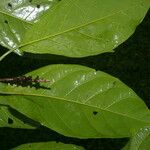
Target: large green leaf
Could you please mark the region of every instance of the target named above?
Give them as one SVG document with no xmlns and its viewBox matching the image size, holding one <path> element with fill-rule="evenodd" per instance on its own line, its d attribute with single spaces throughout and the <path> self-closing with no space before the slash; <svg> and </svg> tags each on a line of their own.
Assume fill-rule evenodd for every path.
<svg viewBox="0 0 150 150">
<path fill-rule="evenodd" d="M 131 138 L 130 142 L 121 150 L 149 150 L 150 148 L 150 127 L 146 127 L 141 129 Z"/>
<path fill-rule="evenodd" d="M 34 77 L 38 75 L 42 78 L 51 80 L 50 82 L 41 84 L 39 89 L 32 87 L 13 86 L 2 83 L 0 83 L 0 94 L 7 94 L 0 99 L 0 103 L 6 104 L 27 116 L 34 120 L 39 122 L 43 125 L 56 131 L 64 135 L 69 136 L 83 138 L 110 137 L 129 137 L 142 127 L 150 125 L 150 113 L 148 109 L 142 100 L 127 86 L 117 79 L 103 72 L 97 71 L 86 67 L 75 65 L 51 65 L 53 66 L 48 66 L 35 71 L 28 74 Z"/>
<path fill-rule="evenodd" d="M 35 1 L 23 0 L 1 0 L 0 3 L 0 44 L 8 48 L 9 49 L 15 49 L 16 52 L 20 54 L 18 47 L 24 35 L 25 31 L 29 29 L 31 27 L 32 23 L 37 21 L 42 14 L 48 9 L 54 5 L 58 0 L 51 0 L 53 1 L 45 0 L 33 0 Z"/>
<path fill-rule="evenodd" d="M 11 150 L 84 150 L 84 148 L 70 144 L 65 144 L 58 142 L 60 143 L 52 142 L 45 142 L 41 143 L 36 143 L 24 144 L 13 149 Z"/>
<path fill-rule="evenodd" d="M 150 0 L 123 0 L 125 1 L 117 0 L 64 0 L 59 3 L 55 9 L 49 10 L 46 16 L 44 17 L 27 32 L 24 39 L 20 46 L 22 51 L 41 54 L 45 53 L 52 54 L 63 55 L 71 57 L 81 57 L 85 56 L 94 55 L 106 52 L 112 52 L 112 50 L 127 39 L 134 31 L 137 25 L 141 22 L 147 11 L 150 5 Z"/>
</svg>

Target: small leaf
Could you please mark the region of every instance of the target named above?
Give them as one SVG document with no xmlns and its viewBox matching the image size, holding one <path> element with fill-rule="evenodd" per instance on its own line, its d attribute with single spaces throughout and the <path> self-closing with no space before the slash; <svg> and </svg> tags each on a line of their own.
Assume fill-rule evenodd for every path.
<svg viewBox="0 0 150 150">
<path fill-rule="evenodd" d="M 150 146 L 150 127 L 146 127 L 141 129 L 131 138 L 130 142 L 121 150 L 149 150 Z"/>
<path fill-rule="evenodd" d="M 127 86 L 117 79 L 103 72 L 94 70 L 86 67 L 75 65 L 54 65 L 41 68 L 28 74 L 34 77 L 38 76 L 43 79 L 47 79 L 51 82 L 41 83 L 40 84 L 39 88 L 35 87 L 24 87 L 13 85 L 13 86 L 2 83 L 0 83 L 0 94 L 6 94 L 5 99 L 7 100 L 0 99 L 0 103 L 8 105 L 18 111 L 34 120 L 39 122 L 43 125 L 60 133 L 67 136 L 82 138 L 95 138 L 99 137 L 104 138 L 104 137 L 109 138 L 129 137 L 139 130 L 142 127 L 150 125 L 150 114 L 148 109 L 142 100 Z"/>
<path fill-rule="evenodd" d="M 42 143 L 36 143 L 24 144 L 13 149 L 11 150 L 43 150 L 41 149 L 46 150 L 84 150 L 84 148 L 71 144 L 65 144 L 58 142 L 60 143 L 52 142 L 44 142 Z"/>
<path fill-rule="evenodd" d="M 4 127 L 19 128 L 33 128 L 33 126 L 29 126 L 31 125 L 25 123 L 13 115 L 12 116 L 11 109 L 6 106 L 4 106 L 0 105 L 0 127 Z"/>
<path fill-rule="evenodd" d="M 132 35 L 137 26 L 143 19 L 150 5 L 150 0 L 126 0 L 122 1 L 118 0 L 64 0 L 59 3 L 55 9 L 49 10 L 47 14 L 36 24 L 27 32 L 20 46 L 21 50 L 32 53 L 48 54 L 52 54 L 63 55 L 71 57 L 82 57 L 87 56 L 94 55 L 106 52 L 112 52 L 114 48 L 123 42 L 130 36 Z"/>
</svg>

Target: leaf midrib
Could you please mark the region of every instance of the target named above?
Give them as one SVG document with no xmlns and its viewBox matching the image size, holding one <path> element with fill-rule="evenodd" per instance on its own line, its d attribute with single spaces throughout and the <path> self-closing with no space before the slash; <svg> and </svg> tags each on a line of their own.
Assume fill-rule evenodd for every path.
<svg viewBox="0 0 150 150">
<path fill-rule="evenodd" d="M 52 96 L 44 95 L 31 94 L 27 93 L 29 94 L 21 93 L 15 93 L 11 92 L 13 93 L 9 92 L 5 93 L 7 92 L 0 92 L 0 94 L 6 94 L 8 97 L 8 95 L 11 96 L 9 95 L 22 96 L 30 96 L 41 97 L 55 99 L 55 101 L 59 101 L 60 100 L 66 102 L 64 101 L 68 102 L 73 103 L 80 105 L 83 105 L 89 107 L 91 107 L 99 109 L 103 111 L 107 111 L 107 112 L 115 114 L 120 116 L 125 117 L 139 121 L 147 124 L 150 124 L 150 123 L 142 120 L 136 119 L 138 118 L 133 118 L 133 117 L 118 113 L 119 112 L 114 112 L 110 110 L 106 109 L 105 109 L 91 105 L 86 104 L 77 102 L 75 101 L 71 101 L 64 98 L 57 97 L 53 96 L 52 98 Z"/>
</svg>

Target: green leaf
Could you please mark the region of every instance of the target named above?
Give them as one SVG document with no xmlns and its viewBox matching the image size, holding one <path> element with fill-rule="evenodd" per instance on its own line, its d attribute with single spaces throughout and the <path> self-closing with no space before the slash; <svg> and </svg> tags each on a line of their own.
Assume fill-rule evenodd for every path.
<svg viewBox="0 0 150 150">
<path fill-rule="evenodd" d="M 18 47 L 27 29 L 28 30 L 32 25 L 32 23 L 37 22 L 39 18 L 44 12 L 55 4 L 58 0 L 48 1 L 50 0 L 35 0 L 32 2 L 31 2 L 28 0 L 18 0 L 20 1 L 12 0 L 1 0 L 0 3 L 0 44 L 9 49 L 13 49 L 19 54 L 21 54 L 20 49 L 19 51 Z"/>
<path fill-rule="evenodd" d="M 39 122 L 43 125 L 60 133 L 67 136 L 82 138 L 96 138 L 98 137 L 105 138 L 103 137 L 110 138 L 129 137 L 142 127 L 150 125 L 150 113 L 144 102 L 127 86 L 117 79 L 103 72 L 94 70 L 86 67 L 75 65 L 51 65 L 34 71 L 28 74 L 34 78 L 38 75 L 41 78 L 50 80 L 50 82 L 40 83 L 41 88 L 29 87 L 25 87 L 13 85 L 13 86 L 2 83 L 0 83 L 0 94 L 6 94 L 5 101 L 2 99 L 0 99 L 0 103 L 8 105 L 13 108 L 34 120 Z"/>
<path fill-rule="evenodd" d="M 43 150 L 41 149 L 46 150 L 84 150 L 84 148 L 77 146 L 76 146 L 72 144 L 65 144 L 58 142 L 60 143 L 52 142 L 44 142 L 42 143 L 36 143 L 24 144 L 13 149 L 11 150 Z"/>
<path fill-rule="evenodd" d="M 98 54 L 106 52 L 112 52 L 112 50 L 127 39 L 135 30 L 137 26 L 143 19 L 150 5 L 150 0 L 126 0 L 122 1 L 118 0 L 64 0 L 59 3 L 55 9 L 49 10 L 46 16 L 44 17 L 27 32 L 24 39 L 20 46 L 22 51 L 33 53 L 45 54 L 52 54 L 63 55 L 71 57 L 81 57 Z"/>
<path fill-rule="evenodd" d="M 6 106 L 1 106 L 0 104 L 0 127 L 4 127 L 19 128 L 32 128 L 34 127 L 30 125 L 25 123 L 25 122 L 22 121 L 12 114 L 13 113 L 17 113 L 11 109 L 10 108 Z"/>
<path fill-rule="evenodd" d="M 132 137 L 130 141 L 123 149 L 124 150 L 149 150 L 150 146 L 150 126 L 148 127 L 146 127 L 141 129 Z"/>
</svg>

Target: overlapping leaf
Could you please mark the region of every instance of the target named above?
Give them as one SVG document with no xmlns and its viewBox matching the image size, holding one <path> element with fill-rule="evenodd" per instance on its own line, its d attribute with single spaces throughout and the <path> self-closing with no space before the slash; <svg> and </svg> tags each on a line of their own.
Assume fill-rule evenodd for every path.
<svg viewBox="0 0 150 150">
<path fill-rule="evenodd" d="M 141 21 L 145 15 L 150 5 L 150 0 L 126 0 L 124 1 L 116 0 L 64 0 L 59 3 L 55 9 L 49 11 L 46 16 L 42 18 L 40 22 L 33 26 L 27 33 L 20 46 L 22 51 L 41 54 L 45 53 L 52 54 L 63 55 L 71 57 L 81 57 L 98 54 L 106 52 L 112 52 L 112 50 L 127 39 L 134 31 L 136 27 Z"/>
<path fill-rule="evenodd" d="M 60 143 L 52 142 L 44 142 L 42 143 L 36 143 L 24 144 L 13 149 L 14 150 L 42 150 L 40 149 L 47 150 L 84 150 L 84 148 L 77 146 L 76 146 L 72 144 L 65 144 L 58 142 Z"/>
<path fill-rule="evenodd" d="M 6 94 L 5 99 L 7 100 L 0 99 L 0 103 L 6 104 L 34 120 L 39 122 L 43 125 L 56 131 L 64 135 L 75 137 L 84 138 L 109 137 L 128 137 L 134 134 L 138 130 L 142 127 L 150 125 L 150 114 L 148 109 L 142 100 L 129 88 L 119 80 L 109 75 L 102 72 L 91 69 L 86 67 L 74 65 L 52 65 L 40 69 L 30 73 L 34 77 L 38 75 L 42 78 L 51 80 L 49 83 L 41 83 L 39 88 L 29 87 L 13 86 L 2 83 L 0 83 L 0 94 Z"/>
<path fill-rule="evenodd" d="M 54 5 L 58 0 L 51 0 L 53 1 L 45 0 L 33 0 L 35 1 L 23 0 L 1 0 L 0 3 L 0 44 L 8 48 L 9 49 L 15 49 L 15 50 L 19 55 L 20 53 L 18 47 L 26 31 L 27 30 L 31 27 L 32 23 L 37 21 L 42 14 L 48 9 Z"/>
<path fill-rule="evenodd" d="M 131 138 L 130 142 L 121 150 L 149 150 L 150 144 L 150 127 L 146 127 L 141 129 Z"/>
<path fill-rule="evenodd" d="M 33 128 L 33 126 L 32 126 L 28 124 L 27 124 L 12 114 L 12 112 L 15 112 L 6 106 L 1 106 L 0 104 L 0 127 L 4 127 L 19 128 Z"/>
</svg>

